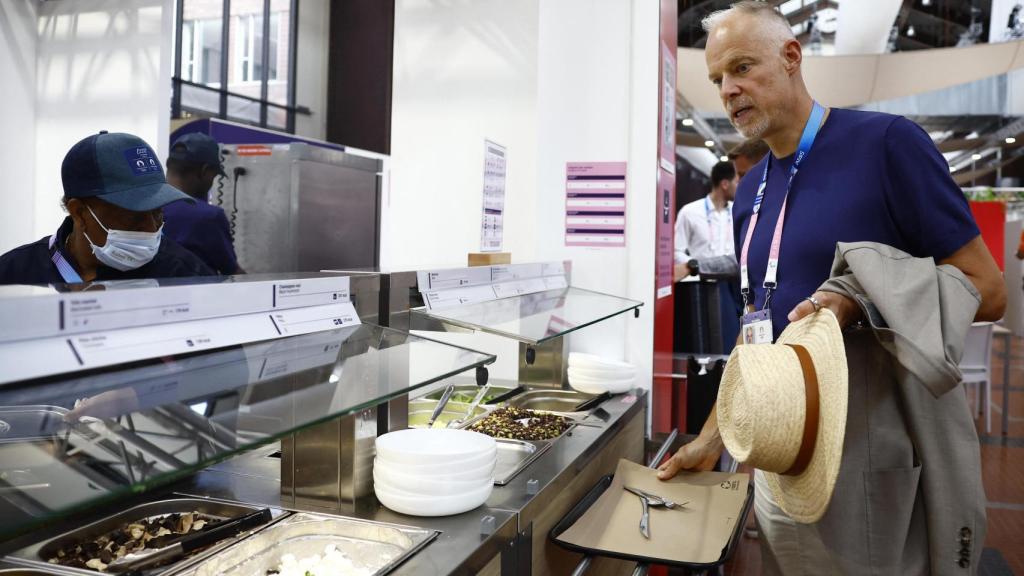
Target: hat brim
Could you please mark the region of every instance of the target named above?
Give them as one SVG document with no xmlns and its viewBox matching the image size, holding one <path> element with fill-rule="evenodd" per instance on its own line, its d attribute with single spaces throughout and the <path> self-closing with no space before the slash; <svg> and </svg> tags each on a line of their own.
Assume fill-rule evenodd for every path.
<svg viewBox="0 0 1024 576">
<path fill-rule="evenodd" d="M 806 348 L 813 359 L 819 386 L 820 404 L 818 434 L 813 455 L 804 472 L 798 475 L 783 475 L 763 470 L 766 482 L 780 508 L 793 519 L 802 523 L 817 522 L 827 510 L 837 480 L 843 453 L 848 405 L 848 369 L 842 332 L 834 315 L 826 308 L 787 327 L 775 345 L 745 345 L 750 346 L 775 346 L 789 344 L 799 344 Z M 742 385 L 742 371 L 737 348 L 723 374 L 719 398 Z M 729 427 L 728 421 L 722 422 L 723 411 L 720 405 L 718 415 L 723 426 Z M 723 429 L 723 438 L 729 446 L 729 434 Z"/>
<path fill-rule="evenodd" d="M 138 212 L 142 212 L 154 210 L 176 201 L 186 201 L 194 204 L 195 200 L 180 190 L 166 183 L 157 183 L 96 196 L 99 198 L 123 209 Z"/>
<path fill-rule="evenodd" d="M 843 453 L 848 407 L 848 369 L 842 332 L 834 315 L 830 310 L 825 309 L 789 326 L 779 338 L 778 344 L 800 344 L 807 348 L 814 361 L 818 379 L 820 400 L 819 431 L 813 456 L 805 471 L 801 475 L 790 476 L 766 472 L 765 479 L 779 505 L 790 517 L 799 522 L 810 523 L 818 521 L 827 510 L 837 480 Z"/>
</svg>

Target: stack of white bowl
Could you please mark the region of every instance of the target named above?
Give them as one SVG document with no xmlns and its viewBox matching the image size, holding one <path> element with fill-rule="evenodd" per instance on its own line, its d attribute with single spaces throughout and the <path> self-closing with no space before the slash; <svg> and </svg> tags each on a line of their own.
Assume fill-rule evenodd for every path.
<svg viewBox="0 0 1024 576">
<path fill-rule="evenodd" d="M 410 429 L 388 433 L 377 438 L 373 473 L 375 493 L 379 501 L 386 507 L 399 513 L 418 516 L 443 516 L 462 513 L 480 506 L 487 500 L 493 487 L 493 474 L 497 457 L 497 446 L 493 437 L 467 430 L 433 428 L 429 429 Z"/>
<path fill-rule="evenodd" d="M 571 352 L 568 361 L 568 378 L 570 386 L 578 391 L 593 394 L 600 394 L 606 392 L 616 394 L 625 392 L 633 388 L 636 375 L 636 369 L 634 365 L 589 354 Z"/>
</svg>

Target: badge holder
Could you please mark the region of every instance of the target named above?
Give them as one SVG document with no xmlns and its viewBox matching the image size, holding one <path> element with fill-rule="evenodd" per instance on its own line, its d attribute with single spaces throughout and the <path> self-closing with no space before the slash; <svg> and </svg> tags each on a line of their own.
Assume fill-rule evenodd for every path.
<svg viewBox="0 0 1024 576">
<path fill-rule="evenodd" d="M 773 326 L 769 305 L 771 297 L 771 287 L 766 286 L 767 291 L 765 303 L 763 309 L 746 313 L 741 318 L 741 336 L 743 344 L 771 344 L 773 340 Z M 748 290 L 743 292 L 744 307 L 745 311 L 753 306 L 748 303 Z"/>
</svg>

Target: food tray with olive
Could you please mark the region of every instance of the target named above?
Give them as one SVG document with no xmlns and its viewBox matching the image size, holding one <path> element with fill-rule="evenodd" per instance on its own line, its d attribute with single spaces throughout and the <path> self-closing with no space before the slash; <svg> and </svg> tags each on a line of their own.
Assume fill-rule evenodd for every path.
<svg viewBox="0 0 1024 576">
<path fill-rule="evenodd" d="M 552 440 L 558 438 L 574 425 L 574 420 L 565 416 L 508 406 L 495 410 L 489 414 L 475 419 L 465 427 L 469 430 L 479 432 L 497 438 L 505 438 L 515 440 Z"/>
</svg>

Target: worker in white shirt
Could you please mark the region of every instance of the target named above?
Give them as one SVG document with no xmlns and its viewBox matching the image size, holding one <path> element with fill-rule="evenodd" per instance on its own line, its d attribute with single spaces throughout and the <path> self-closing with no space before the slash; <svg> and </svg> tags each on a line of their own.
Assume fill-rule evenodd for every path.
<svg viewBox="0 0 1024 576">
<path fill-rule="evenodd" d="M 729 257 L 735 260 L 734 236 L 732 216 L 732 201 L 735 196 L 738 179 L 736 169 L 731 162 L 724 161 L 713 165 L 711 172 L 711 189 L 707 196 L 682 206 L 677 216 L 675 228 L 674 256 L 675 264 L 674 281 L 682 280 L 691 275 L 690 262 L 717 257 Z M 718 280 L 717 285 L 722 353 L 728 354 L 734 346 L 739 330 L 739 317 L 741 313 L 742 303 L 738 281 Z"/>
<path fill-rule="evenodd" d="M 732 162 L 724 161 L 714 165 L 711 171 L 711 190 L 707 196 L 684 205 L 678 213 L 675 226 L 674 254 L 675 268 L 675 280 L 678 281 L 690 275 L 688 263 L 692 258 L 698 260 L 709 257 L 735 255 L 731 209 L 738 179 Z"/>
</svg>

